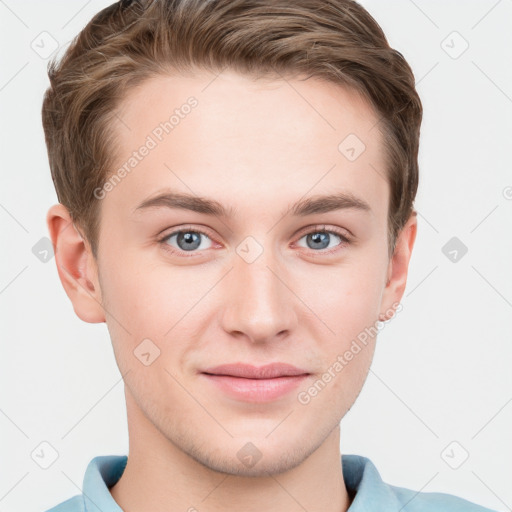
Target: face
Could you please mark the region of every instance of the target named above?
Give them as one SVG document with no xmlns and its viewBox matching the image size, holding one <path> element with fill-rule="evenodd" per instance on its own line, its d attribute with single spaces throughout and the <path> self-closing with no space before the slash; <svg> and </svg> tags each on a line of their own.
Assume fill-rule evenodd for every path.
<svg viewBox="0 0 512 512">
<path fill-rule="evenodd" d="M 377 117 L 363 99 L 342 87 L 317 80 L 253 80 L 230 71 L 211 76 L 205 72 L 190 76 L 153 78 L 128 94 L 117 113 L 120 120 L 114 127 L 118 142 L 116 177 L 97 192 L 102 208 L 97 260 L 99 286 L 117 363 L 125 381 L 130 429 L 142 438 L 158 434 L 207 467 L 228 473 L 252 475 L 283 471 L 297 466 L 325 442 L 354 402 L 366 378 L 375 348 L 375 337 L 360 335 L 400 299 L 399 293 L 386 288 L 391 263 L 387 245 L 387 220 L 389 193 Z"/>
</svg>

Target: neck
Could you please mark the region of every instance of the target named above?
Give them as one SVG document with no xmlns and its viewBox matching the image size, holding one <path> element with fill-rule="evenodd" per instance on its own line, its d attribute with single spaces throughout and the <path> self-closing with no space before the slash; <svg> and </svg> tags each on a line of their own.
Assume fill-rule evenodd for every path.
<svg viewBox="0 0 512 512">
<path fill-rule="evenodd" d="M 339 446 L 339 427 L 335 428 L 318 448 L 299 465 L 283 473 L 254 477 L 227 474 L 216 471 L 196 461 L 170 441 L 145 417 L 127 392 L 127 404 L 130 449 L 126 467 L 120 479 L 110 490 L 114 499 L 123 510 L 142 512 L 172 512 L 176 511 L 201 512 L 233 512 L 242 509 L 248 512 L 300 512 L 306 511 L 346 512 L 351 503 L 343 479 Z"/>
</svg>

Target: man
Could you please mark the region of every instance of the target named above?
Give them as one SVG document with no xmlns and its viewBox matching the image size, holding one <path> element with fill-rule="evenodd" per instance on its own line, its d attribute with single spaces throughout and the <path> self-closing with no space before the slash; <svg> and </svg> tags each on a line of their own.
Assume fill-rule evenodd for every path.
<svg viewBox="0 0 512 512">
<path fill-rule="evenodd" d="M 60 203 L 49 210 L 48 219 L 59 275 L 77 315 L 86 322 L 106 322 L 125 387 L 130 447 L 128 456 L 95 456 L 86 471 L 83 492 L 51 510 L 59 511 L 224 511 L 237 510 L 355 512 L 365 510 L 488 511 L 457 496 L 418 492 L 385 484 L 369 458 L 340 454 L 339 423 L 360 393 L 372 361 L 378 327 L 399 311 L 417 228 L 414 200 L 418 183 L 417 157 L 422 110 L 411 70 L 399 52 L 390 48 L 378 24 L 354 1 L 157 0 L 152 2 L 118 2 L 100 12 L 80 33 L 60 62 L 49 67 L 51 85 L 44 99 L 43 120 L 51 170 Z"/>
</svg>

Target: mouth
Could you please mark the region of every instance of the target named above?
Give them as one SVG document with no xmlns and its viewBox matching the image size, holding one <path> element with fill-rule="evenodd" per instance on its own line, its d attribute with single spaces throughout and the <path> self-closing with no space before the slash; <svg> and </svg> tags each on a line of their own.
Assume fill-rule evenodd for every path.
<svg viewBox="0 0 512 512">
<path fill-rule="evenodd" d="M 269 402 L 288 395 L 305 379 L 311 374 L 307 371 L 286 363 L 273 363 L 258 367 L 251 365 L 239 363 L 222 365 L 206 369 L 200 373 L 222 393 L 232 398 L 247 402 Z"/>
</svg>

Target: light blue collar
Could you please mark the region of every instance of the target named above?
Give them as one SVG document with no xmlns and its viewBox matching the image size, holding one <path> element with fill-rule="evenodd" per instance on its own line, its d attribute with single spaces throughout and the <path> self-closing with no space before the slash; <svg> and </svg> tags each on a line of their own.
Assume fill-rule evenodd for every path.
<svg viewBox="0 0 512 512">
<path fill-rule="evenodd" d="M 350 454 L 344 454 L 341 458 L 342 468 L 345 484 L 351 497 L 355 496 L 348 512 L 368 512 L 374 510 L 398 510 L 402 507 L 392 487 L 383 482 L 374 464 L 366 457 Z M 111 495 L 109 489 L 119 480 L 127 464 L 127 455 L 108 455 L 94 457 L 88 466 L 84 477 L 83 488 L 84 507 L 86 512 L 123 512 Z M 411 491 L 412 497 L 416 494 Z"/>
</svg>

